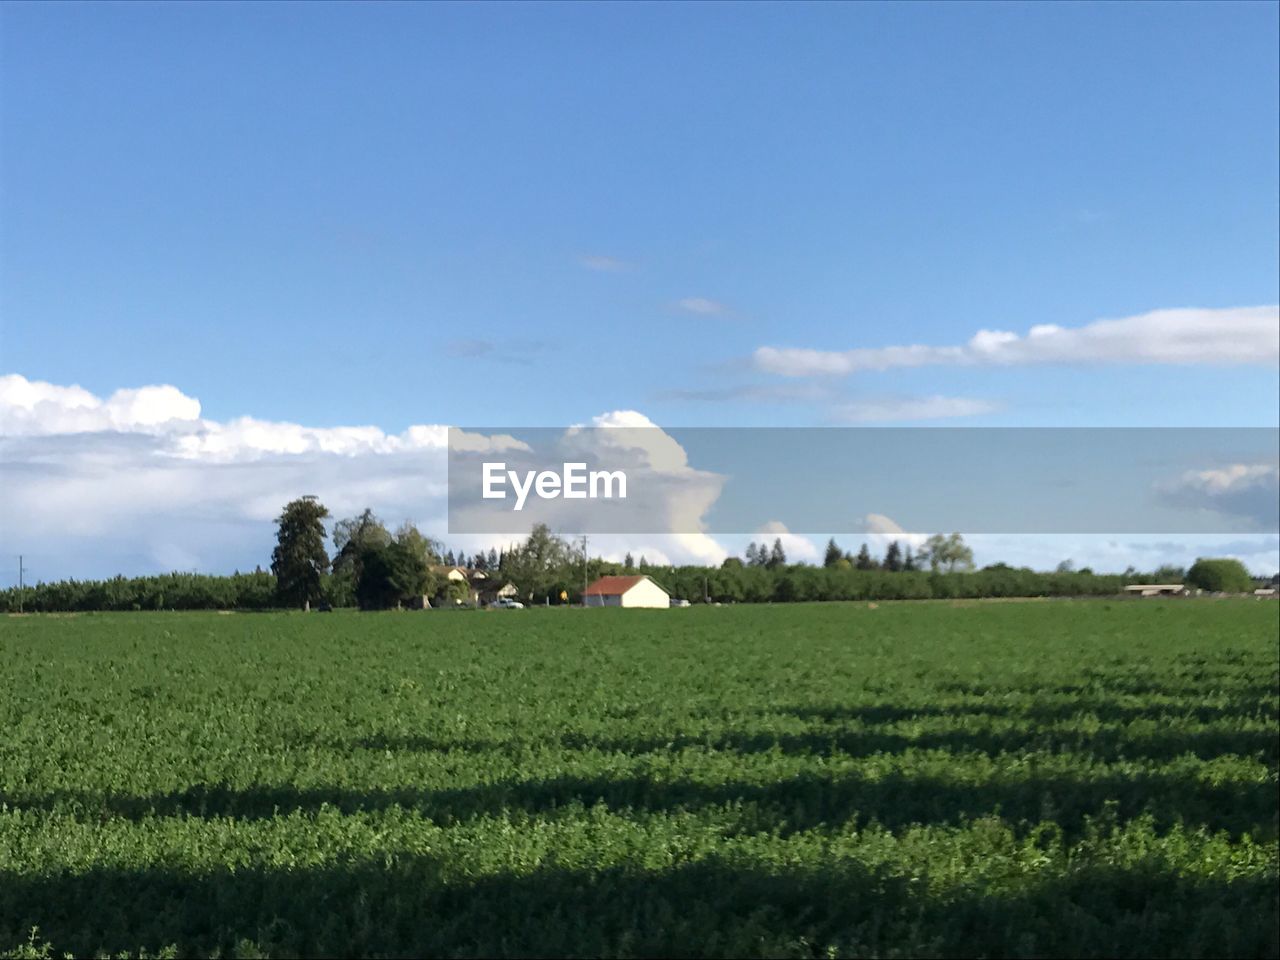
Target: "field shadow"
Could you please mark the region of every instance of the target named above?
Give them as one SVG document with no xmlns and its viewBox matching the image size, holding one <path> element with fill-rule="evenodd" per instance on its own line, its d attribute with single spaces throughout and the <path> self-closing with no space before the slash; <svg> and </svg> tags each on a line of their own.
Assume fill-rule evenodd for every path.
<svg viewBox="0 0 1280 960">
<path fill-rule="evenodd" d="M 471 878 L 431 857 L 399 855 L 392 860 L 274 869 L 255 866 L 194 872 L 173 868 L 106 869 L 42 875 L 0 870 L 0 951 L 25 942 L 32 926 L 56 954 L 117 955 L 175 947 L 178 955 L 527 957 L 532 956 L 663 957 L 886 955 L 961 957 L 1061 956 L 1098 957 L 1265 956 L 1277 954 L 1275 890 L 1267 880 L 1209 881 L 1146 868 L 1124 870 L 1081 867 L 1001 894 L 972 889 L 932 895 L 911 877 L 841 861 L 804 869 L 707 859 L 654 870 L 620 866 L 589 870 L 552 866 Z"/>
<path fill-rule="evenodd" d="M 784 715 L 827 726 L 796 732 L 728 728 L 698 733 L 611 735 L 574 731 L 529 737 L 437 737 L 424 734 L 372 734 L 338 746 L 378 751 L 435 753 L 466 752 L 518 753 L 533 748 L 612 752 L 635 755 L 696 749 L 750 753 L 780 752 L 791 754 L 863 757 L 882 753 L 896 754 L 911 750 L 939 750 L 957 754 L 982 753 L 989 756 L 1026 752 L 1073 752 L 1107 762 L 1137 759 L 1165 761 L 1189 754 L 1203 760 L 1232 755 L 1258 758 L 1273 765 L 1280 762 L 1280 727 L 1271 730 L 1214 728 L 1184 731 L 1169 723 L 1169 713 L 1105 702 L 1078 706 L 1034 705 L 1021 710 L 998 704 L 910 707 L 806 707 L 774 709 L 768 715 Z M 939 718 L 957 721 L 957 729 L 901 733 L 881 728 L 887 724 Z M 1242 716 L 1207 704 L 1189 712 L 1196 722 L 1227 724 Z M 1109 725 L 1089 732 L 1064 725 L 1086 713 Z M 1127 730 L 1135 720 L 1161 724 L 1157 729 Z M 1017 726 L 996 727 L 1000 719 L 1017 722 Z"/>
<path fill-rule="evenodd" d="M 1068 838 L 1083 834 L 1090 818 L 1105 816 L 1125 821 L 1149 813 L 1160 830 L 1179 823 L 1274 839 L 1277 817 L 1274 783 L 1206 782 L 1154 771 L 1083 778 L 1029 774 L 1019 779 L 973 783 L 898 774 L 874 778 L 807 771 L 796 776 L 764 783 L 745 781 L 652 780 L 641 777 L 562 776 L 433 789 L 416 786 L 364 788 L 329 786 L 203 784 L 147 796 L 63 791 L 36 797 L 0 796 L 10 808 L 58 812 L 89 821 L 118 818 L 181 817 L 261 819 L 331 808 L 346 814 L 398 807 L 445 826 L 481 817 L 520 814 L 543 816 L 601 806 L 617 812 L 688 812 L 716 808 L 732 812 L 738 831 L 788 834 L 816 828 L 875 822 L 893 830 L 915 824 L 956 824 L 994 814 L 1017 828 L 1047 820 L 1058 822 Z"/>
</svg>

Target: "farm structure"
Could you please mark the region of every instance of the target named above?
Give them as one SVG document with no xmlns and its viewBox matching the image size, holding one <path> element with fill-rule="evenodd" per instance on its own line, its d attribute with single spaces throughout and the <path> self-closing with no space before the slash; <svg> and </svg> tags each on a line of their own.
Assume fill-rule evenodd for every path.
<svg viewBox="0 0 1280 960">
<path fill-rule="evenodd" d="M 670 604 L 669 593 L 648 576 L 638 575 L 634 576 L 605 576 L 598 579 L 587 587 L 584 593 L 585 606 L 609 606 L 643 608 L 668 608 Z"/>
</svg>

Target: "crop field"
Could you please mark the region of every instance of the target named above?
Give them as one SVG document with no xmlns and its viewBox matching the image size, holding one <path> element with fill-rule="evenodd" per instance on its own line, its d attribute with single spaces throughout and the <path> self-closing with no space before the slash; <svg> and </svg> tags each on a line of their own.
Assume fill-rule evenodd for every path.
<svg viewBox="0 0 1280 960">
<path fill-rule="evenodd" d="M 838 604 L 701 608 L 667 611 L 575 610 L 394 614 L 107 614 L 0 618 L 0 955 L 357 956 L 1272 956 L 1277 955 L 1278 703 L 1280 620 L 1275 602 L 1205 601 Z"/>
</svg>

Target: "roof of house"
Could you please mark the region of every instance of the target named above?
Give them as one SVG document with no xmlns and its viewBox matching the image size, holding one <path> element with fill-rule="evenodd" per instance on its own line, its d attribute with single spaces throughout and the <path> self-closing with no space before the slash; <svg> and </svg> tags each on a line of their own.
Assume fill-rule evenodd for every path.
<svg viewBox="0 0 1280 960">
<path fill-rule="evenodd" d="M 652 581 L 648 576 L 640 575 L 633 576 L 603 576 L 588 586 L 585 591 L 585 595 L 622 595 L 640 583 L 647 580 Z"/>
</svg>

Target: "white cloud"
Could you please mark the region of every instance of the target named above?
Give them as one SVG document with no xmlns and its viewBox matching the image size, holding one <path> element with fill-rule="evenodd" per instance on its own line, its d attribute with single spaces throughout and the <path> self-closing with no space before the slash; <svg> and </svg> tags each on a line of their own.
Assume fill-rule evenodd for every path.
<svg viewBox="0 0 1280 960">
<path fill-rule="evenodd" d="M 1274 305 L 1242 308 L 1159 310 L 1126 318 L 1101 320 L 1073 329 L 1050 324 L 1033 325 L 1025 335 L 1005 331 L 979 330 L 965 345 L 939 346 L 911 345 L 831 351 L 765 346 L 754 351 L 754 365 L 762 371 L 788 376 L 833 376 L 865 371 L 943 365 L 1024 365 L 1058 363 L 1193 364 L 1224 365 L 1256 364 L 1273 366 L 1280 361 L 1280 308 Z"/>
<path fill-rule="evenodd" d="M 1232 518 L 1243 518 L 1248 525 L 1274 529 L 1280 528 L 1280 465 L 1272 463 L 1235 463 L 1207 469 L 1186 471 L 1178 478 L 1161 486 L 1157 491 L 1166 501 L 1178 506 L 1210 511 Z"/>
<path fill-rule="evenodd" d="M 13 375 L 0 378 L 0 531 L 12 552 L 24 552 L 39 578 L 84 577 L 183 568 L 215 572 L 269 563 L 274 519 L 287 501 L 305 493 L 317 494 L 336 518 L 353 515 L 368 505 L 391 524 L 410 518 L 428 532 L 473 550 L 507 541 L 493 536 L 446 536 L 448 444 L 474 452 L 520 453 L 528 446 L 506 435 L 479 436 L 428 423 L 392 435 L 372 426 L 318 428 L 248 417 L 222 422 L 201 418 L 199 401 L 169 386 L 117 391 L 105 400 L 82 388 L 60 386 Z M 594 425 L 643 427 L 648 429 L 591 432 L 626 448 L 625 453 L 696 493 L 674 502 L 673 529 L 692 530 L 719 493 L 719 481 L 690 467 L 683 449 L 640 413 L 621 410 L 595 418 Z M 704 533 L 616 537 L 621 550 L 645 551 L 668 562 L 717 563 L 726 555 L 723 547 Z"/>
<path fill-rule="evenodd" d="M 954 418 L 981 415 L 997 411 L 1000 407 L 992 402 L 976 398 L 935 396 L 859 400 L 836 406 L 834 413 L 835 420 L 848 423 L 889 422 Z"/>
<path fill-rule="evenodd" d="M 886 516 L 876 513 L 869 513 L 864 516 L 858 525 L 865 531 L 865 538 L 871 548 L 878 548 L 881 553 L 892 541 L 898 541 L 904 546 L 910 546 L 914 549 L 919 549 L 927 539 L 927 534 L 906 532 L 898 523 Z"/>
<path fill-rule="evenodd" d="M 41 381 L 31 381 L 19 375 L 0 376 L 0 436 L 22 436 L 114 430 L 147 432 L 170 425 L 196 423 L 200 414 L 199 401 L 168 385 L 118 390 L 104 401 L 79 386 L 64 387 Z"/>
<path fill-rule="evenodd" d="M 821 551 L 809 538 L 789 532 L 787 527 L 781 522 L 774 520 L 766 523 L 756 531 L 757 534 L 767 536 L 769 546 L 775 538 L 781 540 L 788 562 L 796 562 L 815 563 L 822 557 Z"/>
<path fill-rule="evenodd" d="M 688 297 L 677 301 L 676 307 L 687 312 L 702 315 L 719 315 L 727 312 L 726 306 L 718 301 L 702 297 Z"/>
</svg>

